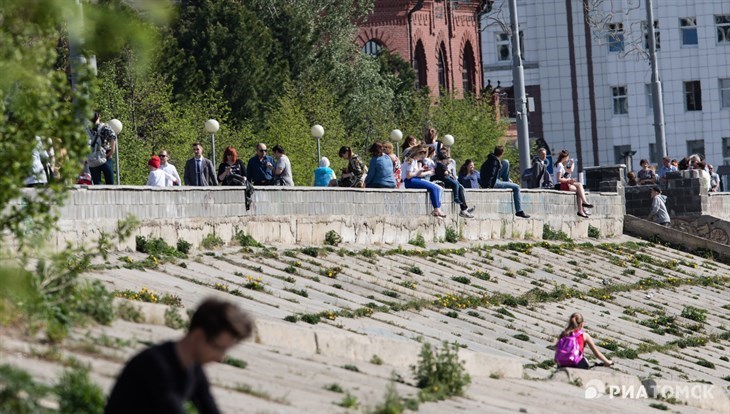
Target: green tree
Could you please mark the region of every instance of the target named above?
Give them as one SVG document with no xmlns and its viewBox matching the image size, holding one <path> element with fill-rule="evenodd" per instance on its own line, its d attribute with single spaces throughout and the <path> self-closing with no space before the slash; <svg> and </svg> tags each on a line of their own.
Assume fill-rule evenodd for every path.
<svg viewBox="0 0 730 414">
<path fill-rule="evenodd" d="M 62 202 L 67 184 L 75 181 L 81 168 L 82 158 L 89 152 L 83 119 L 90 116 L 94 83 L 87 66 L 79 66 L 77 89 L 72 90 L 67 78 L 68 48 L 68 33 L 61 28 L 67 27 L 72 36 L 81 37 L 81 28 L 90 51 L 100 54 L 113 52 L 119 43 L 127 43 L 134 49 L 143 49 L 149 45 L 144 28 L 127 24 L 123 20 L 109 19 L 111 3 L 92 4 L 84 2 L 84 18 L 75 2 L 50 0 L 5 0 L 0 5 L 0 71 L 0 163 L 5 168 L 0 179 L 0 230 L 12 232 L 19 243 L 25 243 L 31 235 L 41 235 L 53 226 L 52 206 Z M 64 179 L 36 192 L 21 191 L 25 180 L 31 173 L 33 162 L 31 154 L 37 146 L 35 136 L 42 137 L 43 149 L 55 148 L 56 162 Z M 100 39 L 102 27 L 113 31 L 118 42 L 105 42 Z M 161 2 L 156 0 L 149 5 Z"/>
<path fill-rule="evenodd" d="M 188 100 L 197 93 L 205 93 L 210 90 L 220 91 L 228 102 L 236 122 L 246 119 L 263 120 L 267 107 L 271 106 L 282 93 L 287 79 L 286 62 L 282 57 L 280 44 L 274 39 L 271 31 L 244 2 L 204 0 L 181 2 L 179 6 L 179 17 L 167 34 L 160 67 L 173 86 L 174 93 L 181 100 Z"/>
<path fill-rule="evenodd" d="M 440 98 L 439 102 L 431 108 L 431 122 L 433 127 L 437 129 L 441 137 L 446 134 L 450 134 L 455 137 L 455 143 L 452 149 L 452 156 L 459 166 L 468 158 L 473 159 L 477 169 L 498 144 L 506 129 L 506 123 L 496 121 L 495 114 L 493 107 L 484 101 L 480 102 L 471 96 L 463 99 L 456 99 L 446 96 Z"/>
</svg>

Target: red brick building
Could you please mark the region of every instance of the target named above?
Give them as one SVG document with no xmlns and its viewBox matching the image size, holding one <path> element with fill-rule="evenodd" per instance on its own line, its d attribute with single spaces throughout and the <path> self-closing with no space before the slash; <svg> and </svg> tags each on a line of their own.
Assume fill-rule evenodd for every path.
<svg viewBox="0 0 730 414">
<path fill-rule="evenodd" d="M 376 54 L 381 48 L 385 48 L 411 63 L 416 72 L 419 86 L 429 86 L 432 96 L 438 96 L 440 92 L 451 94 L 456 97 L 462 97 L 465 90 L 478 93 L 482 86 L 482 79 L 479 31 L 479 14 L 481 1 L 475 0 L 376 0 L 374 13 L 359 28 L 357 41 L 364 53 Z"/>
</svg>

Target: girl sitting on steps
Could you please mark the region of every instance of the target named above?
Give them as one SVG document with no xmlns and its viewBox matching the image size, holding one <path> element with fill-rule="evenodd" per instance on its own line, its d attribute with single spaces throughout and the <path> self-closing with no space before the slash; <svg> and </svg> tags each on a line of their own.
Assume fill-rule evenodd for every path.
<svg viewBox="0 0 730 414">
<path fill-rule="evenodd" d="M 609 366 L 614 365 L 612 361 L 608 359 L 598 350 L 589 334 L 583 331 L 584 320 L 580 313 L 573 313 L 570 318 L 568 325 L 560 335 L 557 342 L 554 359 L 559 367 L 568 367 L 586 369 L 591 368 L 583 353 L 585 344 L 587 344 L 595 356 L 603 362 L 605 366 Z"/>
</svg>

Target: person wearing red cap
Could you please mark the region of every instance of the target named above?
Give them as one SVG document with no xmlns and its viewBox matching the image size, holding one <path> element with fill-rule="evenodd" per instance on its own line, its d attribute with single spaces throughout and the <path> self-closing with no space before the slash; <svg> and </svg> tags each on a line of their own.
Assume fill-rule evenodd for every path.
<svg viewBox="0 0 730 414">
<path fill-rule="evenodd" d="M 150 171 L 146 185 L 148 186 L 161 187 L 165 187 L 167 183 L 167 174 L 160 169 L 160 158 L 157 156 L 152 156 L 148 163 L 149 171 Z"/>
</svg>

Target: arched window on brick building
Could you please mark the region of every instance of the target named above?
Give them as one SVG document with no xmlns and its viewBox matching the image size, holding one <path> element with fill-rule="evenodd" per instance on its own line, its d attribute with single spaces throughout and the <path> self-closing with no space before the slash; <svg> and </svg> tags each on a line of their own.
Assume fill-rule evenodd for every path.
<svg viewBox="0 0 730 414">
<path fill-rule="evenodd" d="M 438 53 L 438 69 L 439 95 L 444 96 L 449 90 L 448 75 L 448 62 L 445 45 L 443 43 L 439 46 Z"/>
<path fill-rule="evenodd" d="M 382 48 L 381 44 L 377 41 L 373 39 L 371 39 L 365 43 L 362 49 L 362 53 L 377 57 L 381 52 Z"/>
<path fill-rule="evenodd" d="M 419 89 L 428 85 L 427 81 L 426 70 L 426 58 L 423 43 L 419 40 L 416 45 L 414 56 L 413 65 L 414 70 L 417 76 L 416 88 Z"/>
<path fill-rule="evenodd" d="M 463 52 L 462 69 L 462 85 L 464 94 L 470 93 L 474 93 L 476 88 L 476 83 L 475 72 L 476 74 L 474 51 L 470 42 L 466 42 Z"/>
</svg>

